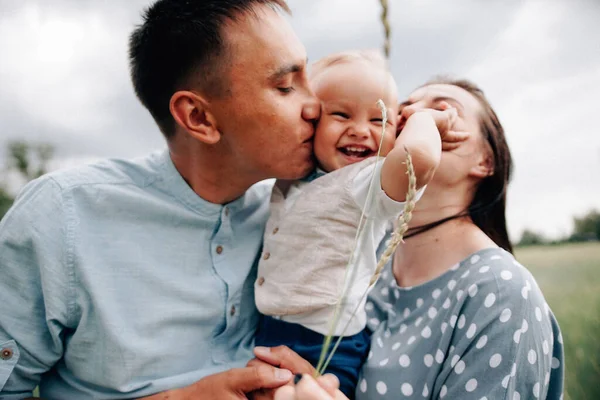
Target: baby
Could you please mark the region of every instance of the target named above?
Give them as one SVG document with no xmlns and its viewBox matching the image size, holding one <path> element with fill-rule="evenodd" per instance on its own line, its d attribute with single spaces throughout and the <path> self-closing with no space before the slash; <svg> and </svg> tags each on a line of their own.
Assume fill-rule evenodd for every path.
<svg viewBox="0 0 600 400">
<path fill-rule="evenodd" d="M 402 213 L 408 186 L 405 161 L 407 148 L 412 157 L 419 191 L 418 198 L 438 166 L 441 155 L 441 140 L 437 125 L 447 126 L 455 111 L 451 109 L 434 112 L 417 112 L 408 119 L 400 136 L 396 138 L 398 103 L 396 84 L 382 57 L 373 52 L 346 52 L 326 57 L 313 64 L 310 77 L 311 87 L 322 103 L 322 114 L 314 136 L 314 153 L 319 167 L 311 174 L 298 181 L 277 181 L 271 195 L 271 215 L 265 231 L 263 252 L 259 264 L 255 290 L 256 306 L 263 315 L 256 338 L 256 346 L 286 345 L 316 366 L 325 337 L 330 331 L 330 322 L 343 286 L 347 267 L 371 180 L 374 173 L 372 202 L 367 209 L 364 232 L 354 257 L 357 273 L 340 312 L 341 317 L 334 334 L 344 337 L 326 372 L 335 373 L 340 381 L 340 389 L 349 397 L 353 397 L 360 368 L 366 357 L 370 340 L 365 330 L 366 318 L 363 296 L 377 264 L 376 250 L 391 222 Z M 377 160 L 382 132 L 382 114 L 376 103 L 381 98 L 386 105 L 388 118 L 381 146 L 381 155 L 387 157 Z"/>
</svg>

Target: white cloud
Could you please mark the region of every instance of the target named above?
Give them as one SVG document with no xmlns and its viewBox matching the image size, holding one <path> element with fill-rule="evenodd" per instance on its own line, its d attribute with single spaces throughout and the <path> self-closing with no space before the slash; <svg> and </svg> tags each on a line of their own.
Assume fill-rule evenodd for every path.
<svg viewBox="0 0 600 400">
<path fill-rule="evenodd" d="M 600 61 L 592 59 L 575 73 L 561 66 L 559 58 L 564 46 L 569 46 L 570 42 L 561 37 L 566 31 L 556 29 L 557 26 L 566 26 L 569 15 L 566 3 L 530 1 L 523 4 L 512 23 L 491 45 L 486 55 L 466 74 L 485 89 L 503 123 L 513 153 L 516 169 L 509 195 L 508 213 L 509 225 L 513 238 L 517 239 L 524 228 L 531 228 L 555 237 L 567 234 L 572 228 L 572 216 L 593 208 L 600 208 L 600 178 L 594 177 L 595 171 L 600 171 L 600 137 L 597 126 L 593 121 L 600 85 Z"/>
<path fill-rule="evenodd" d="M 525 78 L 534 78 L 545 71 L 543 63 L 551 58 L 558 47 L 560 31 L 556 29 L 565 15 L 566 3 L 542 1 L 526 1 L 521 5 L 512 22 L 490 45 L 487 54 L 481 54 L 482 60 L 480 64 L 473 66 L 468 75 L 473 79 L 486 81 L 493 80 L 490 84 L 495 86 L 505 84 L 506 80 L 518 82 Z"/>
<path fill-rule="evenodd" d="M 27 112 L 29 118 L 37 120 L 42 124 L 54 126 L 64 131 L 69 130 L 76 131 L 94 126 L 91 132 L 98 131 L 114 122 L 114 115 L 110 114 L 103 105 L 109 103 L 115 94 L 117 88 L 125 84 L 123 70 L 126 66 L 126 50 L 123 32 L 113 31 L 101 14 L 83 8 L 69 13 L 42 7 L 35 3 L 29 3 L 11 13 L 10 18 L 3 18 L 0 24 L 0 46 L 3 54 L 0 72 L 3 83 L 3 98 L 9 98 L 14 106 Z"/>
<path fill-rule="evenodd" d="M 338 41 L 348 37 L 359 35 L 377 22 L 380 11 L 378 2 L 374 1 L 354 0 L 337 0 L 308 2 L 296 0 L 290 2 L 290 6 L 294 12 L 292 23 L 305 34 L 303 36 L 304 40 L 325 39 L 330 42 Z"/>
</svg>

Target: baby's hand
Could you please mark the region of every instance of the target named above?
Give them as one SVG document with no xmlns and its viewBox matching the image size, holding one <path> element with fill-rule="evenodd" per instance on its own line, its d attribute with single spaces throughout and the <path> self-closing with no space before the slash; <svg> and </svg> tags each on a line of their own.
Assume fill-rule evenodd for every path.
<svg viewBox="0 0 600 400">
<path fill-rule="evenodd" d="M 446 102 L 441 102 L 438 109 L 425 108 L 418 111 L 419 112 L 425 112 L 430 114 L 433 118 L 435 122 L 439 132 L 442 140 L 447 136 L 454 124 L 457 118 L 457 113 L 456 108 L 452 107 Z"/>
<path fill-rule="evenodd" d="M 452 150 L 458 147 L 460 143 L 468 139 L 469 135 L 468 132 L 457 131 L 453 129 L 458 116 L 456 109 L 446 102 L 441 102 L 439 105 L 440 109 L 424 109 L 420 112 L 428 112 L 433 118 L 439 131 L 442 142 L 442 150 L 447 151 Z"/>
<path fill-rule="evenodd" d="M 400 113 L 398 128 L 398 133 L 400 135 L 407 122 L 414 114 L 421 113 L 425 113 L 430 115 L 434 121 L 439 132 L 442 144 L 442 151 L 450 151 L 459 147 L 461 143 L 468 139 L 470 133 L 462 131 L 458 131 L 455 126 L 458 118 L 456 109 L 446 102 L 440 102 L 437 109 L 425 108 L 420 108 L 416 109 L 412 107 L 407 107 Z"/>
</svg>

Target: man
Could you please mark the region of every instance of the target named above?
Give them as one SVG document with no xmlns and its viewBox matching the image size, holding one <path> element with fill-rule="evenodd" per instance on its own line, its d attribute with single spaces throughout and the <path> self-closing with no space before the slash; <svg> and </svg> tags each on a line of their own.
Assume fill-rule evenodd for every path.
<svg viewBox="0 0 600 400">
<path fill-rule="evenodd" d="M 312 170 L 312 136 L 320 105 L 307 86 L 305 49 L 278 10 L 289 11 L 284 0 L 159 0 L 147 10 L 143 24 L 132 33 L 130 45 L 131 72 L 135 91 L 166 138 L 168 150 L 133 162 L 108 161 L 79 169 L 54 173 L 32 182 L 25 188 L 0 226 L 0 398 L 27 398 L 39 383 L 42 397 L 49 399 L 132 398 L 168 391 L 152 398 L 186 399 L 199 398 L 238 398 L 256 389 L 277 387 L 290 381 L 290 371 L 263 366 L 243 367 L 250 358 L 257 315 L 253 302 L 254 268 L 268 212 L 269 185 L 256 183 L 267 178 L 297 179 Z"/>
</svg>

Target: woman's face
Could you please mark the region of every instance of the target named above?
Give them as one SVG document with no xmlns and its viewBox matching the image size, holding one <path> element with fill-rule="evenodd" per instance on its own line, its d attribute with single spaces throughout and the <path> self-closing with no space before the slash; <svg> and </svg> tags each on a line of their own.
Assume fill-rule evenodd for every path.
<svg viewBox="0 0 600 400">
<path fill-rule="evenodd" d="M 482 108 L 478 100 L 464 89 L 450 84 L 433 84 L 416 89 L 400 107 L 399 127 L 404 126 L 406 119 L 416 111 L 425 108 L 440 109 L 440 104 L 446 102 L 457 109 L 458 118 L 451 130 L 471 133 L 468 139 L 461 143 L 459 147 L 453 150 L 443 152 L 439 168 L 428 186 L 430 190 L 436 187 L 442 189 L 454 186 L 459 183 L 469 180 L 476 182 L 490 174 L 491 154 L 487 142 L 482 136 L 480 128 L 480 115 Z"/>
</svg>

